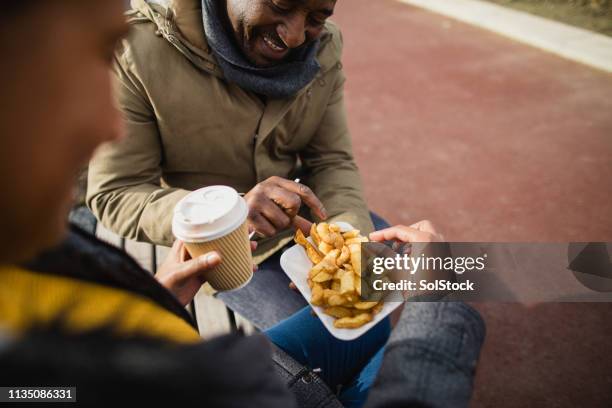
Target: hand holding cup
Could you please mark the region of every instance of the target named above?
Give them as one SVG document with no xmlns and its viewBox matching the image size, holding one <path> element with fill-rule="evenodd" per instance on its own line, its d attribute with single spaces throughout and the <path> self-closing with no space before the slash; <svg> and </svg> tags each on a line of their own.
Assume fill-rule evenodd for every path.
<svg viewBox="0 0 612 408">
<path fill-rule="evenodd" d="M 180 201 L 175 208 L 172 227 L 174 235 L 183 242 L 188 253 L 194 259 L 214 251 L 218 253 L 223 261 L 216 265 L 206 276 L 206 280 L 216 291 L 225 291 L 238 289 L 248 284 L 253 274 L 253 262 L 247 222 L 248 209 L 245 201 L 232 187 L 220 186 L 211 186 L 193 192 Z"/>
</svg>

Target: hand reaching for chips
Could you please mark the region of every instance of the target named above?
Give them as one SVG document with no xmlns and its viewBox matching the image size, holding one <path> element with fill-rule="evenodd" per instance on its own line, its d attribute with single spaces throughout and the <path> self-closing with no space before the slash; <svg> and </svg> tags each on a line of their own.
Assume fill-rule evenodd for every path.
<svg viewBox="0 0 612 408">
<path fill-rule="evenodd" d="M 308 275 L 308 284 L 312 292 L 312 297 L 310 301 L 312 305 L 322 307 L 325 313 L 335 318 L 334 327 L 339 328 L 358 328 L 372 321 L 374 315 L 380 312 L 383 306 L 383 301 L 362 301 L 361 258 L 361 243 L 368 242 L 367 238 L 360 235 L 360 230 L 354 230 L 342 232 L 339 226 L 335 224 L 321 223 L 312 225 L 310 232 L 311 243 L 298 228 L 294 238 L 296 243 L 304 248 L 313 265 Z"/>
</svg>

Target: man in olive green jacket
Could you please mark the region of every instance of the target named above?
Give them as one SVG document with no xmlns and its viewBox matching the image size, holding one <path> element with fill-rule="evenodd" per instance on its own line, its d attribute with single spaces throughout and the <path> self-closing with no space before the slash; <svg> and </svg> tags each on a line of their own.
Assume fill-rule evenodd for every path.
<svg viewBox="0 0 612 408">
<path fill-rule="evenodd" d="M 290 226 L 302 204 L 311 209 L 309 217 L 315 221 L 326 218 L 348 222 L 366 234 L 374 229 L 363 197 L 360 177 L 353 157 L 344 104 L 344 77 L 341 63 L 342 37 L 336 26 L 326 20 L 333 12 L 336 0 L 280 1 L 274 0 L 187 0 L 155 1 L 133 0 L 130 15 L 131 33 L 120 45 L 116 55 L 116 88 L 119 106 L 125 117 L 127 137 L 120 142 L 102 147 L 90 164 L 87 203 L 99 220 L 108 228 L 127 238 L 168 246 L 172 244 L 171 219 L 175 204 L 189 192 L 210 185 L 229 185 L 244 194 L 250 209 L 249 222 L 262 238 L 255 256 L 258 264 L 288 244 L 292 231 Z M 265 87 L 251 89 L 233 81 L 235 67 L 221 64 L 236 58 L 227 55 L 215 36 L 215 26 L 207 23 L 206 11 L 223 14 L 219 17 L 248 62 L 255 66 L 249 72 L 276 68 L 298 51 L 306 55 L 309 48 L 316 52 L 310 63 L 318 65 L 310 78 L 306 69 L 292 67 L 286 72 L 290 80 L 279 85 L 291 84 L 294 77 L 309 82 L 287 96 L 287 89 L 268 94 Z M 275 284 L 257 275 L 247 292 L 223 298 L 232 306 L 232 296 L 255 299 L 263 296 L 257 287 L 277 288 L 286 278 L 276 270 Z M 299 295 L 291 301 L 293 294 L 276 294 L 290 304 L 286 310 L 267 311 L 271 320 L 253 322 L 263 327 L 285 316 L 305 302 Z M 290 181 L 299 176 L 303 184 Z"/>
</svg>

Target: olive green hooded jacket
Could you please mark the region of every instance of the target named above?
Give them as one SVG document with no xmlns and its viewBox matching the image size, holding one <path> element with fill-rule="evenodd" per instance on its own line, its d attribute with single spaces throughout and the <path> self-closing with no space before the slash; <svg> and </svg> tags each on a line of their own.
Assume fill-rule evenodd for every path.
<svg viewBox="0 0 612 408">
<path fill-rule="evenodd" d="M 119 107 L 125 118 L 127 136 L 122 141 L 101 147 L 89 165 L 87 204 L 106 227 L 126 238 L 169 246 L 175 240 L 170 229 L 174 205 L 189 192 L 210 185 L 230 185 L 243 194 L 273 175 L 291 179 L 299 175 L 322 201 L 332 219 L 349 222 L 366 233 L 374 229 L 363 197 L 360 177 L 354 160 L 344 105 L 344 77 L 341 64 L 342 36 L 334 24 L 326 23 L 317 59 L 322 67 L 316 78 L 292 98 L 262 102 L 258 96 L 227 82 L 206 42 L 200 0 L 171 0 L 167 7 L 138 0 L 133 0 L 129 16 L 131 31 L 118 48 L 115 67 L 116 89 Z M 255 260 L 259 263 L 289 241 L 290 230 L 278 236 L 261 240 Z"/>
</svg>

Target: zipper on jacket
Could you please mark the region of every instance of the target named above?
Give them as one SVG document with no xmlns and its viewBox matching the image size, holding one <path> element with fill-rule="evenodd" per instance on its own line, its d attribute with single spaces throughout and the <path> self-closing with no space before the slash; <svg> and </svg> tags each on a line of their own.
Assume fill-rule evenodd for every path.
<svg viewBox="0 0 612 408">
<path fill-rule="evenodd" d="M 266 106 L 264 105 L 261 115 L 258 121 L 256 130 L 253 136 L 253 147 L 252 152 L 253 164 L 253 168 L 255 176 L 255 182 L 259 184 L 259 176 L 257 166 L 257 154 L 256 156 L 258 142 L 260 137 L 259 133 L 261 124 L 266 112 Z"/>
<path fill-rule="evenodd" d="M 253 170 L 255 177 L 255 181 L 256 185 L 259 181 L 259 178 L 257 170 L 256 157 L 257 145 L 259 137 L 258 131 L 257 133 L 256 131 L 253 136 L 252 143 L 252 157 L 253 163 L 252 161 Z"/>
</svg>

